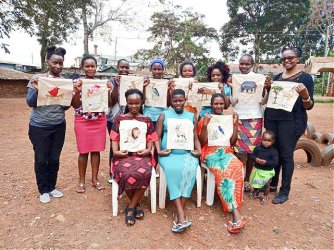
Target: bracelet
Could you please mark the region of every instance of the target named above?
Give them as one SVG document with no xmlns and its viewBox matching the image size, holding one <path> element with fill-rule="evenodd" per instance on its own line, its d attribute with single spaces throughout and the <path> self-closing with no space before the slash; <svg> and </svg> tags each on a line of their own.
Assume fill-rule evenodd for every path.
<svg viewBox="0 0 334 250">
<path fill-rule="evenodd" d="M 302 101 L 305 102 L 309 102 L 311 99 L 309 95 L 309 98 L 305 100 L 303 98 Z"/>
</svg>

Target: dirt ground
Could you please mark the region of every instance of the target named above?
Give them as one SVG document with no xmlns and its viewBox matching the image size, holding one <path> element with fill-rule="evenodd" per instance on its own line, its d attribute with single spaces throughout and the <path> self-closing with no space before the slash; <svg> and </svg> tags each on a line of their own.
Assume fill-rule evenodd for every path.
<svg viewBox="0 0 334 250">
<path fill-rule="evenodd" d="M 100 173 L 100 179 L 107 188 L 103 191 L 98 191 L 87 185 L 86 194 L 77 194 L 74 190 L 78 178 L 76 145 L 73 128 L 73 109 L 67 110 L 67 130 L 65 143 L 61 157 L 61 165 L 58 178 L 58 188 L 64 192 L 64 197 L 60 199 L 53 198 L 49 204 L 43 204 L 39 202 L 33 167 L 33 150 L 27 134 L 30 111 L 23 98 L 11 99 L 0 98 L 0 118 L 2 122 L 0 130 L 1 141 L 0 146 L 1 153 L 0 160 L 0 248 L 5 249 L 39 248 L 94 249 L 124 248 L 129 249 L 167 249 L 178 248 L 182 249 L 225 248 L 262 249 L 266 248 L 333 249 L 333 166 L 317 168 L 311 167 L 306 163 L 306 154 L 300 150 L 296 151 L 296 167 L 289 201 L 282 205 L 273 205 L 271 202 L 262 206 L 258 200 L 251 200 L 246 194 L 242 213 L 248 222 L 243 232 L 238 235 L 230 235 L 224 227 L 225 221 L 218 197 L 212 207 L 205 205 L 205 192 L 203 192 L 202 208 L 195 208 L 196 190 L 187 208 L 188 217 L 194 221 L 191 229 L 180 235 L 171 233 L 173 204 L 167 201 L 166 209 L 159 209 L 155 215 L 150 212 L 150 199 L 144 198 L 145 219 L 136 223 L 133 227 L 125 227 L 123 210 L 127 203 L 125 197 L 119 202 L 120 212 L 117 217 L 112 217 L 111 200 L 111 187 L 107 182 L 108 176 L 107 151 L 103 152 Z M 333 104 L 317 104 L 309 114 L 309 119 L 321 133 L 333 131 Z M 88 168 L 86 183 L 90 183 L 91 170 Z"/>
</svg>

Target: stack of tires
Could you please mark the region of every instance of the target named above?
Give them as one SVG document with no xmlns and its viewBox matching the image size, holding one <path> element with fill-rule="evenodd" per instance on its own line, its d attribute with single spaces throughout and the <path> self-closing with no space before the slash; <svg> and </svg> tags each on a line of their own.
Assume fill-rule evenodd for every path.
<svg viewBox="0 0 334 250">
<path fill-rule="evenodd" d="M 334 132 L 326 133 L 322 134 L 316 131 L 315 127 L 310 123 L 308 122 L 306 131 L 305 132 L 305 136 L 300 139 L 297 143 L 295 150 L 302 149 L 306 152 L 307 158 L 307 162 L 312 166 L 318 167 L 322 166 L 326 166 L 330 165 L 334 157 Z M 327 145 L 321 152 L 320 150 L 315 142 Z"/>
</svg>

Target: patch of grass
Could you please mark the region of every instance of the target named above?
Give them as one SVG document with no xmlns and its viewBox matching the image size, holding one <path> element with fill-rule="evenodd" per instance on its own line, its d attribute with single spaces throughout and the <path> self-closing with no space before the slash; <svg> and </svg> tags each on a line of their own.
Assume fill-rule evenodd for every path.
<svg viewBox="0 0 334 250">
<path fill-rule="evenodd" d="M 314 99 L 315 103 L 321 103 L 334 104 L 334 99 Z"/>
</svg>

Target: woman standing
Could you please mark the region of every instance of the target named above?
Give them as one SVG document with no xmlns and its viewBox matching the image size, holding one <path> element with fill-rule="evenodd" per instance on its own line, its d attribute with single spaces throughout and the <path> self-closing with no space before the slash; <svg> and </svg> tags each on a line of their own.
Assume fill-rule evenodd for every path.
<svg viewBox="0 0 334 250">
<path fill-rule="evenodd" d="M 161 113 L 157 123 L 157 131 L 159 139 L 156 143 L 156 147 L 159 155 L 159 163 L 165 173 L 168 189 L 170 196 L 170 200 L 174 200 L 176 209 L 176 214 L 174 217 L 174 223 L 171 232 L 178 233 L 182 232 L 191 225 L 192 221 L 186 220 L 185 209 L 187 200 L 190 196 L 195 183 L 197 168 L 199 164 L 198 158 L 201 154 L 201 149 L 197 134 L 197 121 L 193 113 L 184 111 L 185 99 L 185 93 L 182 89 L 177 89 L 172 92 L 171 103 L 172 108 Z M 168 119 L 175 119 L 188 120 L 193 126 L 194 146 L 196 150 L 189 151 L 191 150 L 172 149 L 174 150 L 167 149 L 167 135 L 172 132 L 168 130 Z"/>
<path fill-rule="evenodd" d="M 144 100 L 143 93 L 137 89 L 128 89 L 125 94 L 127 105 L 125 111 L 125 113 L 115 118 L 114 124 L 110 136 L 112 141 L 113 157 L 111 167 L 111 171 L 113 178 L 119 185 L 119 196 L 125 191 L 129 199 L 129 203 L 126 209 L 126 215 L 125 220 L 126 224 L 130 226 L 134 225 L 136 220 L 144 219 L 144 212 L 141 208 L 139 203 L 150 183 L 152 169 L 153 165 L 151 153 L 152 147 L 152 143 L 158 139 L 152 122 L 150 118 L 142 115 L 142 107 Z M 120 127 L 123 121 L 134 121 L 142 123 L 145 128 L 146 126 L 146 148 L 135 152 L 129 152 L 126 150 L 120 150 Z M 139 131 L 138 127 L 132 129 L 132 136 L 133 138 L 136 132 L 136 136 L 144 131 Z"/>
<path fill-rule="evenodd" d="M 230 146 L 208 146 L 208 125 L 212 117 L 209 113 L 199 121 L 198 128 L 199 139 L 202 146 L 202 152 L 201 161 L 206 164 L 209 169 L 215 176 L 217 191 L 223 207 L 224 212 L 231 216 L 231 220 L 226 216 L 227 221 L 226 226 L 230 233 L 239 233 L 246 223 L 239 211 L 242 205 L 243 199 L 243 165 L 234 154 L 233 146 L 235 145 L 237 139 L 238 127 L 238 116 L 235 112 L 233 115 L 233 133 L 230 139 Z M 223 111 L 225 107 L 225 100 L 222 94 L 217 93 L 212 96 L 211 101 L 211 105 L 214 115 L 223 115 Z"/>
<path fill-rule="evenodd" d="M 98 179 L 98 175 L 100 163 L 100 151 L 105 150 L 106 138 L 106 116 L 105 112 L 83 112 L 81 97 L 82 89 L 82 82 L 79 78 L 75 85 L 75 90 L 72 105 L 75 109 L 75 116 L 74 127 L 79 155 L 78 157 L 79 181 L 75 191 L 78 193 L 85 193 L 85 178 L 89 153 L 92 169 L 92 185 L 98 190 L 103 190 L 104 188 Z M 90 55 L 85 55 L 82 59 L 81 66 L 85 74 L 85 79 L 97 79 L 95 78 L 97 63 L 96 58 Z M 107 96 L 111 96 L 109 92 Z"/>
<path fill-rule="evenodd" d="M 266 130 L 270 130 L 276 134 L 276 139 L 274 146 L 277 150 L 279 154 L 279 163 L 275 168 L 275 175 L 272 179 L 271 184 L 271 191 L 277 191 L 280 171 L 282 167 L 282 184 L 279 193 L 272 201 L 275 204 L 282 204 L 288 200 L 294 168 L 293 154 L 297 141 L 304 132 L 307 126 L 307 115 L 306 110 L 311 110 L 314 104 L 313 97 L 314 83 L 312 77 L 308 74 L 299 70 L 297 67 L 302 53 L 301 49 L 297 47 L 287 47 L 282 50 L 282 61 L 285 71 L 276 76 L 273 80 L 280 81 L 287 81 L 299 83 L 299 85 L 294 89 L 298 92 L 299 96 L 293 108 L 292 112 L 278 109 L 266 108 L 265 113 L 265 125 Z"/>
<path fill-rule="evenodd" d="M 62 197 L 63 193 L 56 189 L 57 178 L 59 167 L 59 160 L 64 142 L 66 127 L 65 116 L 65 112 L 69 107 L 58 105 L 41 106 L 37 107 L 38 85 L 38 77 L 42 76 L 54 78 L 61 78 L 60 74 L 63 68 L 64 55 L 66 54 L 66 50 L 60 47 L 50 46 L 47 49 L 46 61 L 48 68 L 48 72 L 44 74 L 35 75 L 28 84 L 28 92 L 26 97 L 26 101 L 29 106 L 33 108 L 30 116 L 29 129 L 29 137 L 35 153 L 35 172 L 37 184 L 40 195 L 39 200 L 43 203 L 51 202 L 50 195 L 57 198 Z"/>
</svg>

